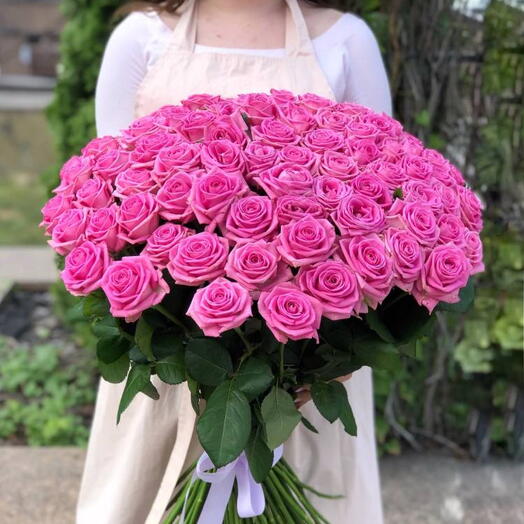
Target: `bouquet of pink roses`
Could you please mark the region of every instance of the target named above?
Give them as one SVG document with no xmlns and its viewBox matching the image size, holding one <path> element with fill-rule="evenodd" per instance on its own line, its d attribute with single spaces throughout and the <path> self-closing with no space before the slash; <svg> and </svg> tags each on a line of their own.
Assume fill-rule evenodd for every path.
<svg viewBox="0 0 524 524">
<path fill-rule="evenodd" d="M 112 382 L 127 380 L 117 417 L 139 392 L 157 399 L 152 374 L 170 385 L 188 381 L 198 416 L 198 437 L 207 454 L 199 462 L 196 476 L 185 475 L 166 522 L 196 522 L 202 514 L 210 514 L 204 503 L 209 486 L 204 471 L 244 467 L 250 487 L 259 491 L 253 508 L 239 512 L 255 522 L 318 522 L 323 520 L 304 495 L 305 488 L 280 456 L 280 448 L 299 422 L 316 431 L 294 406 L 295 389 L 310 384 L 313 401 L 321 414 L 331 422 L 339 420 L 351 436 L 357 431 L 344 386 L 333 379 L 364 366 L 395 366 L 402 355 L 411 355 L 417 339 L 428 331 L 435 309 L 465 309 L 473 299 L 470 276 L 482 270 L 481 204 L 458 170 L 438 152 L 427 148 L 393 119 L 352 103 L 338 104 L 311 94 L 296 96 L 283 90 L 267 94 L 245 94 L 232 99 L 196 94 L 176 106 L 167 106 L 135 122 L 119 136 L 97 138 L 63 166 L 55 196 L 43 208 L 43 223 L 54 251 L 66 258 L 61 276 L 69 292 L 83 297 L 83 308 L 99 338 L 97 356 L 103 377 Z M 246 494 L 237 475 L 238 485 L 229 489 L 222 508 L 212 508 L 217 522 L 239 521 L 232 505 Z M 200 399 L 207 401 L 204 411 L 199 410 Z"/>
</svg>

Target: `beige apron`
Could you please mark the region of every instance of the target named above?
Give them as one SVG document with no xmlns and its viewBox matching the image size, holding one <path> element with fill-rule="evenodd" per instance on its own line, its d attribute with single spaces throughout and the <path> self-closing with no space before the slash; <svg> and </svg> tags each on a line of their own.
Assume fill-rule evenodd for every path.
<svg viewBox="0 0 524 524">
<path fill-rule="evenodd" d="M 202 452 L 195 434 L 195 415 L 190 403 L 190 395 L 186 385 L 172 386 L 155 380 L 161 399 L 154 401 L 143 395 L 138 395 L 124 414 L 119 425 L 115 423 L 118 404 L 124 385 L 108 383 L 101 380 L 77 510 L 77 524 L 158 524 L 171 497 L 179 475 Z M 167 104 L 177 104 L 189 95 L 201 93 L 219 94 L 226 97 L 252 92 L 269 92 L 270 88 L 287 89 L 296 94 L 310 92 L 332 99 L 334 95 L 316 59 L 304 18 L 296 0 L 287 0 L 286 29 L 286 55 L 281 57 L 223 53 L 194 53 L 196 34 L 196 6 L 194 0 L 189 0 L 173 32 L 167 51 L 148 72 L 137 94 L 136 117 L 143 116 Z M 321 417 L 310 403 L 303 408 L 303 414 L 321 431 L 318 436 L 299 426 L 285 447 L 285 455 L 302 479 L 323 491 L 342 494 L 344 498 L 335 502 L 311 497 L 317 507 L 332 524 L 382 524 L 382 513 L 375 447 L 371 374 L 368 368 L 355 373 L 347 386 L 359 429 L 358 438 L 347 437 L 338 422 L 331 425 Z"/>
</svg>

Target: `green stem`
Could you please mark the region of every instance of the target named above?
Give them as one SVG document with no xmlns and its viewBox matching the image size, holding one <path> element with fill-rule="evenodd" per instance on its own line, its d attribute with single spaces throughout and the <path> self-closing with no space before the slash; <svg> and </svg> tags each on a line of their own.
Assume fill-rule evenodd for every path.
<svg viewBox="0 0 524 524">
<path fill-rule="evenodd" d="M 159 305 L 155 306 L 154 308 L 179 327 L 184 331 L 185 335 L 189 337 L 191 336 L 190 332 L 184 324 L 176 317 L 163 306 L 159 304 Z"/>
<path fill-rule="evenodd" d="M 171 507 L 171 508 L 163 524 L 172 524 L 175 520 L 177 516 L 181 513 L 184 505 L 187 492 L 190 488 L 191 484 L 191 480 L 188 480 L 183 486 L 179 492 L 171 502 L 168 508 Z"/>
<path fill-rule="evenodd" d="M 286 502 L 288 506 L 297 516 L 300 522 L 304 524 L 309 524 L 312 522 L 306 514 L 293 494 L 288 491 L 291 486 L 288 485 L 288 490 L 286 490 L 279 477 L 275 471 L 271 471 L 270 475 L 274 484 L 282 497 Z"/>
<path fill-rule="evenodd" d="M 268 487 L 268 491 L 270 498 L 274 501 L 280 517 L 283 519 L 278 522 L 284 522 L 287 524 L 295 524 L 296 520 L 292 517 L 280 495 L 278 490 L 274 484 L 270 473 L 267 477 L 265 481 Z"/>
<path fill-rule="evenodd" d="M 284 343 L 280 343 L 279 349 L 280 359 L 280 374 L 279 381 L 281 385 L 283 383 L 282 382 L 284 374 L 284 353 L 285 345 Z"/>
</svg>

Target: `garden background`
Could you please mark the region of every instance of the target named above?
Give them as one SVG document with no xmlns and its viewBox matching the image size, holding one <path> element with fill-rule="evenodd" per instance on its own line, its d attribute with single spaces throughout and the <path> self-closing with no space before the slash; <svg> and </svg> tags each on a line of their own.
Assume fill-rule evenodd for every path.
<svg viewBox="0 0 524 524">
<path fill-rule="evenodd" d="M 479 279 L 475 308 L 466 315 L 439 316 L 434 335 L 417 348 L 416 357 L 375 374 L 377 438 L 382 455 L 400 454 L 407 450 L 446 449 L 455 456 L 484 460 L 490 455 L 504 455 L 520 461 L 524 456 L 523 304 L 524 258 L 522 250 L 524 231 L 524 8 L 518 0 L 463 1 L 459 0 L 350 0 L 333 4 L 359 14 L 368 21 L 380 41 L 394 96 L 395 115 L 406 128 L 449 157 L 462 171 L 486 204 L 484 241 L 487 271 Z M 72 298 L 67 296 L 59 284 L 55 284 L 50 293 L 15 289 L 6 294 L 0 320 L 0 444 L 85 445 L 96 387 L 97 373 L 92 362 L 93 339 Z M 33 122 L 26 114 L 8 121 L 2 113 L 0 124 L 24 147 L 23 133 L 30 132 L 43 137 L 36 156 L 5 160 L 18 153 L 6 142 L 2 147 L 0 190 L 0 245 L 43 244 L 43 237 L 36 227 L 39 219 L 38 211 L 50 187 L 54 187 L 60 162 L 77 152 L 95 134 L 93 97 L 99 65 L 107 37 L 118 20 L 112 16 L 123 0 L 61 0 L 61 7 L 65 22 L 60 39 L 60 57 L 54 98 L 46 112 L 56 148 L 52 155 L 39 119 Z M 13 315 L 25 305 L 33 314 L 31 325 L 20 334 L 12 326 Z M 40 176 L 19 176 L 24 170 Z"/>
</svg>

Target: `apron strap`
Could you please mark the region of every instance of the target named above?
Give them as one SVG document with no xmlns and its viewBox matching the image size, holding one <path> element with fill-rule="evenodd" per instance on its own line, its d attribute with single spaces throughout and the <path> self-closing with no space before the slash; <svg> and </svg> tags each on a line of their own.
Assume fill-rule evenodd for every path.
<svg viewBox="0 0 524 524">
<path fill-rule="evenodd" d="M 305 20 L 297 0 L 286 0 L 287 6 L 285 32 L 285 46 L 287 57 L 308 56 L 314 56 L 314 49 L 309 34 Z M 169 44 L 169 50 L 178 50 L 193 53 L 196 41 L 197 13 L 198 9 L 197 4 L 198 0 L 186 0 L 182 13 L 172 33 Z"/>
</svg>

